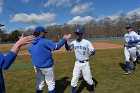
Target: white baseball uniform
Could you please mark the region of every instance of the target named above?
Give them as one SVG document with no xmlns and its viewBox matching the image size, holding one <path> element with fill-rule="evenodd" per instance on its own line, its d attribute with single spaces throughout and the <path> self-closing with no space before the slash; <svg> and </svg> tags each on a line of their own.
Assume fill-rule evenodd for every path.
<svg viewBox="0 0 140 93">
<path fill-rule="evenodd" d="M 136 53 L 136 44 L 135 43 L 133 44 L 128 44 L 129 40 L 130 41 L 140 40 L 140 37 L 136 32 L 132 31 L 130 32 L 125 34 L 124 36 L 125 44 L 126 42 L 124 49 L 125 58 L 126 62 L 130 62 L 130 57 L 132 57 L 133 61 L 136 61 L 137 58 Z"/>
<path fill-rule="evenodd" d="M 136 46 L 137 57 L 140 58 L 140 42 L 138 42 Z"/>
<path fill-rule="evenodd" d="M 72 87 L 76 87 L 77 86 L 80 74 L 82 72 L 84 80 L 90 85 L 94 84 L 94 83 L 92 79 L 92 75 L 90 69 L 89 61 L 88 61 L 89 59 L 88 52 L 94 51 L 94 49 L 91 43 L 90 42 L 90 41 L 83 39 L 79 42 L 76 40 L 75 39 L 72 43 L 71 41 L 70 48 L 70 49 L 75 51 L 76 60 L 75 65 L 73 71 L 73 76 L 71 81 L 71 85 Z"/>
</svg>

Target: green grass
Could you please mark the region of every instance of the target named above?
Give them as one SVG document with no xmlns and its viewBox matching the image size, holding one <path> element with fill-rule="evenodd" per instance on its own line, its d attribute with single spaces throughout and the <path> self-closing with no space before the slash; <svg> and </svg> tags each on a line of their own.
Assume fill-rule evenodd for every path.
<svg viewBox="0 0 140 93">
<path fill-rule="evenodd" d="M 96 91 L 96 93 L 139 93 L 140 89 L 140 64 L 138 64 L 138 68 L 136 72 L 132 71 L 132 74 L 128 75 L 129 76 L 124 75 L 124 71 L 120 65 L 121 63 L 123 66 L 124 60 L 124 58 L 123 49 L 112 49 L 107 50 L 97 50 L 95 56 L 91 57 L 90 62 L 91 70 L 94 78 L 97 82 Z M 31 63 L 31 60 L 29 56 L 27 55 L 25 56 L 18 56 L 15 63 L 14 63 L 8 71 L 4 71 L 5 82 L 6 84 L 7 93 L 35 93 L 35 85 L 36 81 L 33 67 Z M 67 52 L 65 53 L 53 54 L 53 56 L 55 63 L 55 71 L 56 87 L 57 93 L 71 93 L 71 88 L 69 84 L 72 76 L 72 72 L 74 64 L 75 59 L 74 57 L 74 53 L 72 52 Z M 84 85 L 82 80 L 79 80 L 79 82 L 77 88 L 78 89 L 83 92 L 80 93 L 89 93 Z M 47 93 L 47 86 L 45 86 L 44 89 L 44 93 Z M 80 89 L 79 87 L 80 85 Z"/>
</svg>

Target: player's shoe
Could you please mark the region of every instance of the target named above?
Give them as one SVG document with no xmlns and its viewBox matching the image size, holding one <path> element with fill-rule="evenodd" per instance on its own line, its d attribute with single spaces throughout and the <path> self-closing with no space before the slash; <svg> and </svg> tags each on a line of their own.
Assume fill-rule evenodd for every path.
<svg viewBox="0 0 140 93">
<path fill-rule="evenodd" d="M 129 71 L 125 72 L 125 75 L 132 74 L 130 73 L 132 72 Z"/>
<path fill-rule="evenodd" d="M 95 85 L 93 84 L 94 85 L 90 85 L 90 90 L 92 90 L 88 93 L 95 93 Z"/>
<path fill-rule="evenodd" d="M 43 90 L 36 90 L 36 93 L 43 93 Z"/>
</svg>

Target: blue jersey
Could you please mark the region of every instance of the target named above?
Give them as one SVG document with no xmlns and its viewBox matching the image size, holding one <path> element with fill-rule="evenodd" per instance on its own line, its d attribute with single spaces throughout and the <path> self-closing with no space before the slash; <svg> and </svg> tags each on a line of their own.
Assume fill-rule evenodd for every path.
<svg viewBox="0 0 140 93">
<path fill-rule="evenodd" d="M 52 51 L 60 49 L 65 43 L 66 41 L 65 39 L 61 40 L 59 44 L 56 44 L 51 41 L 44 38 L 40 36 L 39 36 L 35 38 L 30 45 L 30 47 L 29 51 L 31 55 L 33 65 L 37 67 L 43 68 L 47 67 L 51 67 L 53 64 Z"/>
<path fill-rule="evenodd" d="M 0 93 L 5 93 L 5 87 L 4 80 L 3 76 L 2 69 L 8 69 L 10 66 L 14 61 L 17 55 L 13 52 L 11 51 L 5 56 L 2 54 L 0 54 Z"/>
</svg>

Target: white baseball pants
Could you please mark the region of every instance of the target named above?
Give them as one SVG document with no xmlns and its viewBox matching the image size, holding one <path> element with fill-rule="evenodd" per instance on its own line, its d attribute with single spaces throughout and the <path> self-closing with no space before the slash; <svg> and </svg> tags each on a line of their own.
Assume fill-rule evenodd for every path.
<svg viewBox="0 0 140 93">
<path fill-rule="evenodd" d="M 130 56 L 134 62 L 135 61 L 136 61 L 137 58 L 136 53 L 136 47 L 128 48 L 129 47 L 124 47 L 125 60 L 126 62 L 130 62 Z"/>
<path fill-rule="evenodd" d="M 89 62 L 83 63 L 78 62 L 80 61 L 76 61 L 75 64 L 73 71 L 73 76 L 71 81 L 71 85 L 72 87 L 76 87 L 77 86 L 80 74 L 82 72 L 83 77 L 86 82 L 90 85 L 91 85 L 95 82 L 93 82 L 90 68 Z"/>
<path fill-rule="evenodd" d="M 45 68 L 39 68 L 34 66 L 35 71 L 37 80 L 36 90 L 43 90 L 44 84 L 44 82 L 45 80 L 48 86 L 48 90 L 51 91 L 55 88 L 55 84 L 54 75 L 54 68 L 53 67 Z"/>
</svg>

